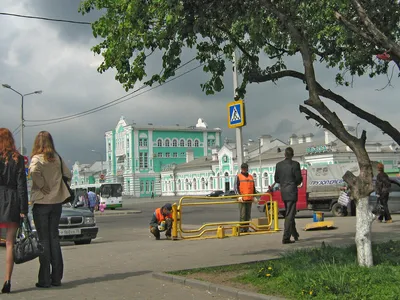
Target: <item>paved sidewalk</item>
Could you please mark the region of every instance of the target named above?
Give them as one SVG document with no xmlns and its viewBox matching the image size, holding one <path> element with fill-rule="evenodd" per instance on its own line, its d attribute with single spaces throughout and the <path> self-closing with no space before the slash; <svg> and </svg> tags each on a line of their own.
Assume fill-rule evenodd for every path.
<svg viewBox="0 0 400 300">
<path fill-rule="evenodd" d="M 65 266 L 65 274 L 62 287 L 40 290 L 34 287 L 36 280 L 38 265 L 37 260 L 16 266 L 12 282 L 13 295 L 0 295 L 0 299 L 48 299 L 52 298 L 65 299 L 95 299 L 100 300 L 123 299 L 182 299 L 217 300 L 228 299 L 208 292 L 189 288 L 155 279 L 150 276 L 153 271 L 158 272 L 237 263 L 247 262 L 277 257 L 286 250 L 302 247 L 319 246 L 323 240 L 329 244 L 337 245 L 354 243 L 355 223 L 355 217 L 333 219 L 338 229 L 326 231 L 316 231 L 300 232 L 300 240 L 297 244 L 281 245 L 282 232 L 272 234 L 247 236 L 217 240 L 183 241 L 156 241 L 149 235 L 148 228 L 136 228 L 121 230 L 121 235 L 126 236 L 126 241 L 109 243 L 102 240 L 94 241 L 91 245 L 79 246 L 69 245 L 63 247 Z M 400 239 L 400 216 L 395 215 L 393 224 L 373 223 L 373 237 L 375 241 L 391 239 Z M 299 219 L 297 222 L 300 229 L 311 219 Z M 5 249 L 0 249 L 0 261 L 4 262 Z M 135 235 L 135 241 L 130 240 L 130 235 Z M 281 227 L 284 221 L 280 220 Z"/>
</svg>

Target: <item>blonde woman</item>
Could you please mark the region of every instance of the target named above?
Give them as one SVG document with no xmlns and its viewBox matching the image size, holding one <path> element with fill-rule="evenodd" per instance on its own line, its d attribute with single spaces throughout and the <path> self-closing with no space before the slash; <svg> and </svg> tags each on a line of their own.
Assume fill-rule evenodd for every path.
<svg viewBox="0 0 400 300">
<path fill-rule="evenodd" d="M 2 289 L 2 293 L 10 293 L 11 289 L 11 277 L 14 265 L 13 254 L 13 249 L 15 240 L 16 232 L 20 222 L 20 218 L 24 217 L 28 212 L 28 198 L 26 177 L 23 156 L 18 153 L 12 134 L 7 128 L 0 128 L 0 228 L 6 229 L 6 252 L 5 275 L 5 281 Z"/>
<path fill-rule="evenodd" d="M 68 190 L 62 178 L 64 176 L 71 180 L 71 172 L 56 152 L 53 139 L 49 132 L 41 131 L 36 137 L 34 143 L 31 156 L 30 173 L 32 178 L 31 201 L 33 204 L 33 217 L 38 235 L 40 241 L 44 248 L 44 252 L 39 257 L 40 267 L 36 287 L 41 288 L 48 288 L 52 286 L 60 286 L 63 275 L 63 259 L 60 244 L 58 230 L 59 223 L 62 211 L 62 204 L 70 195 Z M 64 173 L 61 173 L 61 163 Z"/>
</svg>

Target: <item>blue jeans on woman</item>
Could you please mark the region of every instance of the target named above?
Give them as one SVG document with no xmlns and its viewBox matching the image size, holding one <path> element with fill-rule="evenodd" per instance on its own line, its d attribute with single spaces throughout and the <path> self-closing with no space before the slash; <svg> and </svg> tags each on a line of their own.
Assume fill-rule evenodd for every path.
<svg viewBox="0 0 400 300">
<path fill-rule="evenodd" d="M 63 277 L 63 268 L 64 268 L 58 229 L 62 211 L 62 203 L 58 204 L 34 204 L 32 211 L 33 211 L 33 217 L 39 240 L 42 245 L 43 245 L 44 251 L 39 257 L 40 266 L 37 286 L 42 287 L 59 286 Z"/>
</svg>

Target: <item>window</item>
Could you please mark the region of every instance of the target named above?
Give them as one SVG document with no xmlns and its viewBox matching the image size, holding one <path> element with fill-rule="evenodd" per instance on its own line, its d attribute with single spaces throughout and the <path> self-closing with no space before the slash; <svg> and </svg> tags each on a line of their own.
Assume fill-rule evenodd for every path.
<svg viewBox="0 0 400 300">
<path fill-rule="evenodd" d="M 157 139 L 157 145 L 158 147 L 162 147 L 162 143 L 163 145 L 162 140 L 163 139 Z"/>
<path fill-rule="evenodd" d="M 145 183 L 145 191 L 148 192 L 149 190 L 149 183 L 147 180 Z"/>
<path fill-rule="evenodd" d="M 254 184 L 257 188 L 258 187 L 257 174 L 255 173 L 253 173 Z"/>
<path fill-rule="evenodd" d="M 264 185 L 266 188 L 269 184 L 269 181 L 268 174 L 266 171 L 263 175 L 264 179 Z"/>
<path fill-rule="evenodd" d="M 177 147 L 178 143 L 177 139 L 173 139 L 172 144 L 173 147 Z"/>
<path fill-rule="evenodd" d="M 145 153 L 141 152 L 139 154 L 139 168 L 143 168 L 144 164 L 143 157 L 144 159 L 144 154 Z"/>
<path fill-rule="evenodd" d="M 181 181 L 180 178 L 177 182 L 177 190 L 181 190 Z"/>
<path fill-rule="evenodd" d="M 126 147 L 129 149 L 130 145 L 130 141 L 129 136 L 126 141 L 127 143 Z"/>
<path fill-rule="evenodd" d="M 164 157 L 163 156 L 163 153 L 160 152 L 156 155 L 160 158 Z"/>
<path fill-rule="evenodd" d="M 220 189 L 220 177 L 219 179 L 220 174 L 218 172 L 217 174 L 217 178 L 216 176 L 217 182 L 217 189 Z"/>
<path fill-rule="evenodd" d="M 154 184 L 155 184 L 154 180 L 152 181 L 151 182 L 151 191 L 154 191 Z"/>
<path fill-rule="evenodd" d="M 209 179 L 210 190 L 213 190 L 214 188 L 214 184 L 213 179 L 211 176 Z"/>
<path fill-rule="evenodd" d="M 146 151 L 144 154 L 144 168 L 148 168 L 148 154 Z"/>
<path fill-rule="evenodd" d="M 203 178 L 201 178 L 201 189 L 204 190 L 205 190 L 205 179 Z"/>
<path fill-rule="evenodd" d="M 139 147 L 142 147 L 143 145 L 143 139 L 139 139 Z"/>
<path fill-rule="evenodd" d="M 207 141 L 207 145 L 210 147 L 215 146 L 215 140 L 214 139 L 210 139 L 208 140 Z"/>
<path fill-rule="evenodd" d="M 165 152 L 165 157 L 170 158 L 170 153 L 168 151 L 166 154 Z"/>
<path fill-rule="evenodd" d="M 185 142 L 182 138 L 180 141 L 180 147 L 184 147 L 185 146 Z"/>
<path fill-rule="evenodd" d="M 183 157 L 187 156 L 186 155 L 185 152 L 181 152 L 180 156 Z"/>
<path fill-rule="evenodd" d="M 194 142 L 194 147 L 199 147 L 199 140 L 196 139 Z"/>
<path fill-rule="evenodd" d="M 140 192 L 143 192 L 144 190 L 144 182 L 142 181 L 140 181 Z"/>
<path fill-rule="evenodd" d="M 111 146 L 111 142 L 108 142 L 108 151 L 112 151 Z"/>
<path fill-rule="evenodd" d="M 189 190 L 189 181 L 187 178 L 185 181 L 185 189 L 188 190 Z"/>
<path fill-rule="evenodd" d="M 178 157 L 178 153 L 173 153 L 173 157 L 176 158 Z"/>
<path fill-rule="evenodd" d="M 197 181 L 195 177 L 193 180 L 193 190 L 196 190 L 197 188 Z"/>
<path fill-rule="evenodd" d="M 165 142 L 165 147 L 170 147 L 170 140 L 166 139 Z"/>
<path fill-rule="evenodd" d="M 192 141 L 190 140 L 187 141 L 187 146 L 190 147 L 192 147 Z"/>
</svg>

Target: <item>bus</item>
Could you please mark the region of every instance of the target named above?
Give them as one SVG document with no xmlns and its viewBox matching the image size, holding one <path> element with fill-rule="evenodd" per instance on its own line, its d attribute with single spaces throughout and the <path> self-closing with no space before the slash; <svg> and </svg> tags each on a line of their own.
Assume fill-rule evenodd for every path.
<svg viewBox="0 0 400 300">
<path fill-rule="evenodd" d="M 122 192 L 123 188 L 121 183 L 100 183 L 96 184 L 91 184 L 75 185 L 70 187 L 75 193 L 75 194 L 81 191 L 86 191 L 84 192 L 92 191 L 96 193 L 100 197 L 99 202 L 106 205 L 106 209 L 114 210 L 116 208 L 121 208 L 123 203 L 122 198 Z"/>
</svg>

